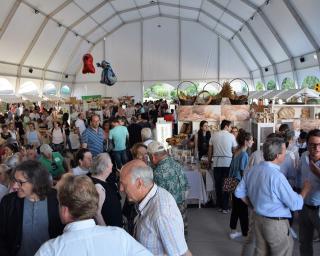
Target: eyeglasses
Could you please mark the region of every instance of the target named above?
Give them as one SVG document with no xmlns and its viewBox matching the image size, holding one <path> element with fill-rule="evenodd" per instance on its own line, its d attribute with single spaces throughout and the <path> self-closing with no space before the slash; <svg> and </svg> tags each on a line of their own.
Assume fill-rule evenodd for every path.
<svg viewBox="0 0 320 256">
<path fill-rule="evenodd" d="M 26 183 L 30 181 L 28 180 L 24 181 L 18 180 L 14 177 L 13 179 L 14 183 L 16 183 L 20 186 L 21 186 Z"/>
<path fill-rule="evenodd" d="M 316 149 L 320 147 L 320 143 L 308 143 L 308 146 L 313 149 Z"/>
</svg>

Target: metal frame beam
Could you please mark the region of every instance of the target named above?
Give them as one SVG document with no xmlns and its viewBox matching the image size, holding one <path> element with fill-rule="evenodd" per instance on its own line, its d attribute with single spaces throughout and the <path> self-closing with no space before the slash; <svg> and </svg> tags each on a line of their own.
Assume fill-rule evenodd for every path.
<svg viewBox="0 0 320 256">
<path fill-rule="evenodd" d="M 274 60 L 267 50 L 266 48 L 261 41 L 257 35 L 254 31 L 252 27 L 249 23 L 247 23 L 247 27 L 250 32 L 262 50 L 263 52 L 266 56 L 268 60 L 272 66 L 273 67 L 274 77 L 276 81 L 277 87 L 280 88 L 279 81 L 278 71 Z"/>
<path fill-rule="evenodd" d="M 232 40 L 228 40 L 228 41 L 230 45 L 237 55 L 241 61 L 243 63 L 249 74 L 251 73 L 250 69 L 248 65 L 244 60 L 242 56 L 232 42 Z"/>
<path fill-rule="evenodd" d="M 72 0 L 68 0 L 64 2 L 49 14 L 50 15 L 45 16 L 45 18 L 44 20 L 38 29 L 36 33 L 28 47 L 19 63 L 18 73 L 17 76 L 19 77 L 21 76 L 22 66 L 25 62 L 34 47 L 40 36 L 50 19 L 50 17 L 52 17 L 63 9 L 72 2 L 74 2 Z M 16 85 L 16 90 L 19 90 L 20 86 L 20 81 L 18 78 Z M 40 87 L 40 94 L 42 94 L 42 92 L 44 80 L 42 78 L 41 82 L 42 80 Z"/>
<path fill-rule="evenodd" d="M 264 78 L 262 69 L 259 63 L 248 47 L 243 40 L 243 39 L 239 33 L 236 34 L 237 37 L 245 48 L 246 50 L 249 54 L 251 58 L 252 58 L 256 65 L 259 69 L 262 82 L 264 85 L 266 90 L 265 80 Z"/>
<path fill-rule="evenodd" d="M 42 78 L 43 77 L 33 76 L 35 77 L 31 76 L 21 75 L 20 79 L 21 78 L 22 79 L 27 78 L 25 79 L 30 79 L 41 80 Z M 14 78 L 18 77 L 14 74 L 7 73 L 1 72 L 0 72 L 0 76 L 14 77 Z M 50 81 L 59 82 L 61 82 L 61 80 L 54 79 L 50 79 Z"/>
<path fill-rule="evenodd" d="M 198 8 L 187 6 L 179 5 L 175 4 L 158 2 L 158 5 L 163 6 L 178 8 L 184 9 L 187 10 L 199 11 L 199 12 L 204 14 L 213 20 L 217 22 L 220 22 L 220 24 L 233 33 L 237 32 L 236 31 L 225 23 L 221 22 L 216 18 L 209 13 L 205 11 Z M 155 5 L 153 4 L 146 4 L 140 6 L 126 9 L 115 13 L 103 21 L 96 27 L 91 30 L 87 35 L 91 34 L 101 26 L 103 25 L 113 18 L 114 16 L 129 12 L 134 11 L 138 9 L 139 10 L 153 6 Z M 167 17 L 172 15 L 167 15 L 161 14 L 159 15 L 154 15 L 152 16 L 161 17 Z M 129 22 L 125 22 L 125 24 L 132 23 L 131 21 L 127 21 Z M 191 19 L 189 20 L 196 21 L 195 19 Z M 187 19 L 182 17 L 181 17 L 183 19 Z M 178 16 L 173 16 L 176 17 L 180 17 Z"/>
<path fill-rule="evenodd" d="M 144 77 L 143 67 L 144 61 L 143 63 L 144 53 L 144 39 L 143 41 L 144 33 L 143 20 L 141 20 L 140 23 L 140 52 L 140 69 L 141 67 L 140 74 L 140 79 L 141 87 L 143 91 L 142 92 L 142 97 L 143 99 L 144 87 L 144 83 L 143 85 Z"/>
<path fill-rule="evenodd" d="M 239 16 L 235 13 L 231 11 L 219 3 L 214 0 L 208 0 L 208 2 L 228 14 L 235 19 L 242 23 L 242 27 L 246 25 L 249 31 L 252 35 L 259 46 L 263 52 L 267 57 L 271 65 L 274 63 L 275 63 L 273 59 L 267 50 L 264 46 L 259 38 L 248 22 Z M 236 33 L 240 33 L 236 31 L 235 31 L 233 36 L 235 36 Z M 220 22 L 221 24 L 221 21 Z"/>
<path fill-rule="evenodd" d="M 185 80 L 192 81 L 208 81 L 217 80 L 217 77 L 209 77 L 204 80 L 204 78 L 186 77 Z M 119 80 L 116 82 L 125 83 L 140 83 L 140 80 Z M 95 84 L 98 82 L 96 81 L 81 81 L 76 84 Z M 177 79 L 165 79 L 166 82 L 177 82 Z M 157 82 L 157 80 L 143 80 L 143 82 Z M 242 77 L 242 79 L 246 79 L 250 80 L 250 77 Z M 220 78 L 222 79 L 226 78 L 224 77 Z"/>
<path fill-rule="evenodd" d="M 255 10 L 261 17 L 266 25 L 277 41 L 280 46 L 283 50 L 289 59 L 290 57 L 291 59 L 292 55 L 289 50 L 285 43 L 283 41 L 278 33 L 271 23 L 267 16 L 264 13 L 262 9 L 258 6 L 252 3 L 251 1 L 247 0 L 240 0 L 248 6 Z"/>
<path fill-rule="evenodd" d="M 284 3 L 291 14 L 303 32 L 312 46 L 313 46 L 314 50 L 318 51 L 320 47 L 320 46 L 315 39 L 309 30 L 304 23 L 302 19 L 291 2 L 287 0 L 283 0 Z"/>
<path fill-rule="evenodd" d="M 135 6 L 137 11 L 139 14 L 140 18 L 144 18 L 143 17 L 141 13 L 139 7 L 138 9 L 138 4 L 137 6 L 136 0 L 133 0 Z"/>
<path fill-rule="evenodd" d="M 272 66 L 273 67 L 274 75 L 275 78 L 279 87 L 280 87 L 279 80 L 278 71 L 274 60 L 253 29 L 249 22 L 248 22 L 233 12 L 223 6 L 219 3 L 214 0 L 208 0 L 208 2 L 209 2 L 221 10 L 222 10 L 243 24 L 243 26 L 246 25 L 249 31 L 252 35 L 264 54 L 265 54 L 268 60 Z M 261 67 L 259 67 L 262 80 L 264 81 L 263 71 L 262 71 Z M 246 50 L 251 52 L 250 50 L 247 46 L 245 46 Z M 240 40 L 243 45 L 245 44 L 243 40 Z M 238 33 L 240 32 L 235 32 L 233 36 Z M 253 55 L 250 53 L 251 57 Z M 249 6 L 252 7 L 252 6 L 253 5 Z"/>
<path fill-rule="evenodd" d="M 181 21 L 190 21 L 198 23 L 207 28 L 216 34 L 220 36 L 226 40 L 228 40 L 228 39 L 216 31 L 211 28 L 210 28 L 205 24 L 201 22 L 196 22 L 196 20 L 194 19 L 183 18 L 178 16 L 172 15 L 163 15 L 163 13 L 160 17 L 160 15 L 153 15 L 146 17 L 142 19 L 140 18 L 133 20 L 130 21 L 120 25 L 116 27 L 117 29 L 123 26 L 123 25 L 130 24 L 136 22 L 138 22 L 142 20 L 149 20 L 154 18 L 161 17 L 169 18 L 177 20 L 181 19 Z M 101 38 L 94 42 L 95 45 L 105 38 L 111 34 L 110 32 L 107 34 L 102 36 Z"/>
<path fill-rule="evenodd" d="M 126 23 L 127 24 L 130 24 L 135 22 L 139 22 L 143 23 L 143 21 L 159 17 L 171 18 L 172 19 L 184 21 L 191 21 L 199 24 L 203 27 L 219 37 L 220 37 L 229 42 L 231 46 L 238 56 L 245 67 L 249 73 L 250 75 L 250 70 L 247 64 L 237 50 L 232 44 L 229 39 L 225 37 L 215 30 L 207 25 L 199 21 L 193 20 L 195 19 L 190 19 L 182 18 L 177 16 L 165 15 L 159 16 L 161 15 L 153 15 L 148 17 L 136 19 Z M 114 32 L 126 24 L 120 24 L 122 25 L 117 26 L 113 31 L 111 31 L 96 41 L 89 51 L 90 52 L 91 52 L 94 46 L 98 44 L 101 40 L 104 40 Z M 75 77 L 78 73 L 81 67 L 81 65 L 79 65 L 75 74 L 74 73 Z M 143 81 L 141 81 L 142 83 L 146 81 L 143 76 L 143 66 L 142 68 L 142 77 Z M 203 80 L 199 78 L 195 79 L 193 80 Z M 144 63 L 140 64 L 143 65 L 143 64 Z"/>
<path fill-rule="evenodd" d="M 87 13 L 74 22 L 68 27 L 67 26 L 64 32 L 53 51 L 52 52 L 44 67 L 44 73 L 45 73 L 48 67 L 51 63 L 53 59 L 63 42 L 69 31 L 70 31 L 76 26 L 86 19 L 87 18 L 92 14 L 101 8 L 110 1 L 104 1 L 92 9 Z M 89 40 L 85 37 L 81 36 L 83 40 Z M 44 74 L 43 75 L 44 78 Z"/>
<path fill-rule="evenodd" d="M 196 21 L 199 21 L 200 16 L 202 8 L 204 4 L 204 1 L 206 0 L 202 0 L 201 3 L 200 8 L 199 8 L 197 17 Z"/>
<path fill-rule="evenodd" d="M 220 23 L 221 25 L 233 33 L 237 32 L 232 28 L 226 24 L 220 21 L 209 13 L 205 11 L 198 8 L 187 6 L 179 5 L 175 4 L 158 2 L 159 5 L 184 9 L 188 10 L 199 11 L 199 12 L 204 14 L 213 20 Z M 154 4 L 145 4 L 147 5 L 142 5 L 136 8 L 136 7 L 123 10 L 118 12 L 118 14 L 126 13 L 134 10 L 147 8 L 151 6 L 154 6 Z M 98 26 L 94 28 L 93 29 L 90 33 L 92 33 L 102 25 L 104 24 L 113 18 L 116 14 L 117 13 L 115 13 L 105 20 Z M 159 17 L 169 17 L 169 16 L 173 17 L 177 17 L 181 18 L 178 16 L 170 15 L 166 15 L 160 14 L 162 15 L 154 15 L 152 16 Z M 189 19 L 187 20 L 194 21 L 198 21 L 194 19 Z M 130 21 L 125 23 L 125 24 L 132 23 L 132 21 Z M 182 20 L 186 20 L 188 18 L 183 18 L 181 17 Z M 225 36 L 222 37 L 226 38 Z"/>
<path fill-rule="evenodd" d="M 218 35 L 217 40 L 217 72 L 218 82 L 220 82 L 220 38 Z"/>
<path fill-rule="evenodd" d="M 11 9 L 9 13 L 5 19 L 1 27 L 0 32 L 0 41 L 2 37 L 6 31 L 12 19 L 16 12 L 22 1 L 23 0 L 16 0 Z"/>
<path fill-rule="evenodd" d="M 271 23 L 267 16 L 266 16 L 261 8 L 250 1 L 248 0 L 240 0 L 245 4 L 253 9 L 259 14 L 266 25 L 275 38 L 278 43 L 287 56 L 290 61 L 293 75 L 294 78 L 297 79 L 297 75 L 295 63 L 294 63 L 292 55 L 288 48 L 276 30 Z M 296 86 L 297 88 L 297 85 L 298 81 L 296 80 L 295 79 Z M 281 88 L 280 82 L 279 84 L 279 88 Z"/>
<path fill-rule="evenodd" d="M 15 63 L 8 62 L 4 61 L 0 61 L 0 64 L 9 65 L 19 67 L 19 64 Z M 22 65 L 22 68 L 34 68 L 32 69 L 42 71 L 45 69 L 33 66 Z M 61 72 L 53 70 L 48 69 L 47 72 L 58 74 L 62 73 Z"/>
<path fill-rule="evenodd" d="M 179 18 L 178 21 L 178 50 L 179 48 L 178 57 L 178 76 L 180 82 L 182 78 L 182 36 L 181 23 L 181 19 Z M 179 16 L 180 18 L 180 13 L 179 11 Z"/>
<path fill-rule="evenodd" d="M 313 47 L 316 52 L 318 57 L 319 57 L 320 53 L 320 46 L 317 42 L 315 38 L 313 36 L 310 31 L 307 27 L 298 13 L 296 9 L 292 4 L 291 2 L 287 0 L 283 0 L 284 3 L 291 14 L 303 32 L 310 43 Z M 317 58 L 319 67 L 320 69 L 320 58 Z"/>
</svg>

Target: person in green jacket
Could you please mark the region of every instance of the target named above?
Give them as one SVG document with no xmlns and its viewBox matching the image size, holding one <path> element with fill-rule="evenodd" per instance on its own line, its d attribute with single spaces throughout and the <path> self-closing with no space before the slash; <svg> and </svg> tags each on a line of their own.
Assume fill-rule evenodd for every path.
<svg viewBox="0 0 320 256">
<path fill-rule="evenodd" d="M 52 176 L 53 180 L 59 180 L 62 174 L 68 169 L 63 157 L 59 152 L 53 152 L 52 148 L 47 144 L 43 144 L 40 148 L 41 157 L 39 158 L 39 162 L 47 169 Z"/>
</svg>

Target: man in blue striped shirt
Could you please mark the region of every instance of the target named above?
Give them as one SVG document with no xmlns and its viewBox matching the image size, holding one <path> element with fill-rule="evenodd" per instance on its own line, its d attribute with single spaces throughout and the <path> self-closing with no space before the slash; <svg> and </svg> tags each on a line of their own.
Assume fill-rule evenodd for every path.
<svg viewBox="0 0 320 256">
<path fill-rule="evenodd" d="M 103 129 L 99 127 L 100 121 L 100 117 L 96 114 L 91 116 L 90 122 L 90 126 L 82 133 L 81 142 L 82 140 L 82 147 L 84 148 L 88 148 L 92 154 L 94 156 L 93 157 L 103 152 L 103 148 L 104 134 Z"/>
<path fill-rule="evenodd" d="M 284 161 L 286 153 L 285 141 L 281 138 L 270 138 L 263 144 L 263 155 L 265 160 L 248 171 L 239 184 L 235 192 L 236 197 L 240 198 L 248 204 L 253 206 L 254 212 L 256 237 L 257 241 L 255 251 L 255 256 L 270 255 L 284 255 L 291 256 L 293 252 L 293 240 L 289 231 L 290 226 L 288 220 L 291 216 L 290 210 L 294 211 L 302 209 L 303 205 L 303 200 L 311 189 L 310 181 L 305 181 L 303 188 L 300 195 L 294 192 L 286 178 L 280 171 L 280 164 Z"/>
</svg>

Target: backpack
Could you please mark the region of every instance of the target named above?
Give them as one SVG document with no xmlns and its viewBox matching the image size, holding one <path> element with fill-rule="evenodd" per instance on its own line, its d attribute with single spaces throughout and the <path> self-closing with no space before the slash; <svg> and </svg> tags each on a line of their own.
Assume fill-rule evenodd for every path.
<svg viewBox="0 0 320 256">
<path fill-rule="evenodd" d="M 114 85 L 117 81 L 117 78 L 110 64 L 111 63 L 105 62 L 107 61 L 102 61 L 100 65 L 100 63 L 97 63 L 97 66 L 103 68 L 103 71 L 102 71 L 100 83 L 105 84 L 110 86 Z"/>
</svg>

